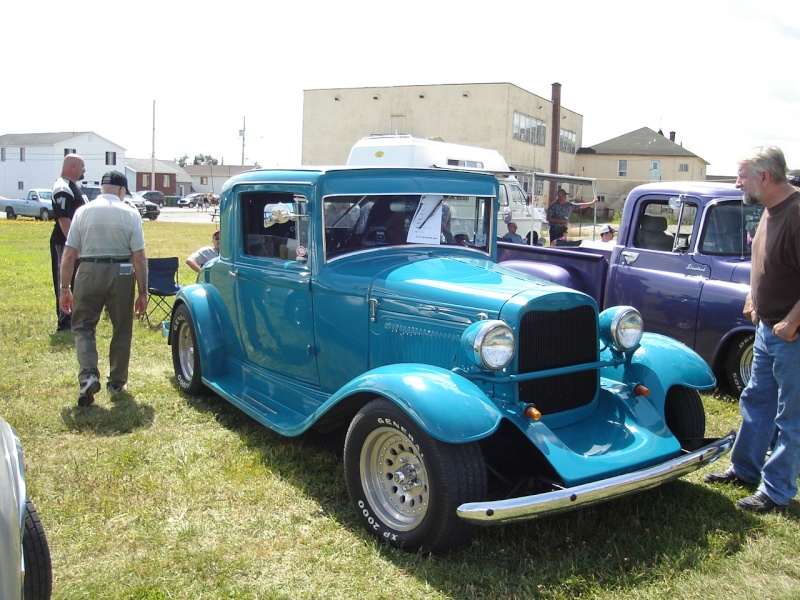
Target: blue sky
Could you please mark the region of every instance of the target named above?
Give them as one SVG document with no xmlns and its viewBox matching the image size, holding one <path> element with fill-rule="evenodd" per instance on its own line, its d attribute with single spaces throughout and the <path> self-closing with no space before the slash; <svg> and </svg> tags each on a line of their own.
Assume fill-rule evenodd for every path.
<svg viewBox="0 0 800 600">
<path fill-rule="evenodd" d="M 3 10 L 3 91 L 0 95 L 0 133 L 91 130 L 126 148 L 128 157 L 146 158 L 151 155 L 155 101 L 155 155 L 162 160 L 208 153 L 230 165 L 241 163 L 242 141 L 238 134 L 246 117 L 245 161 L 271 167 L 300 164 L 303 89 L 496 82 L 509 82 L 548 99 L 553 81 L 562 84 L 562 104 L 584 116 L 583 146 L 589 146 L 643 127 L 676 132 L 676 141 L 710 163 L 709 174 L 734 174 L 738 158 L 754 145 L 773 144 L 783 148 L 790 168 L 800 168 L 800 79 L 796 60 L 800 53 L 800 20 L 788 1 L 675 1 L 651 4 L 627 0 L 603 2 L 564 0 L 559 3 L 525 0 L 482 3 L 408 1 L 400 4 L 345 0 L 338 3 L 296 2 L 289 6 L 231 0 L 210 5 L 146 0 L 130 3 L 44 1 L 6 5 Z"/>
</svg>

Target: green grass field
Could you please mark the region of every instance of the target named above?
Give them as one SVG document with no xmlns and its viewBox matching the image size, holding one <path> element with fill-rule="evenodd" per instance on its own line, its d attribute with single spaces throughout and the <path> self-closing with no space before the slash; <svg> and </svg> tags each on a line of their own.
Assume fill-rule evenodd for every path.
<svg viewBox="0 0 800 600">
<path fill-rule="evenodd" d="M 381 546 L 362 529 L 348 501 L 337 440 L 310 435 L 288 440 L 270 432 L 216 396 L 189 398 L 174 386 L 171 352 L 158 328 L 135 323 L 129 391 L 113 403 L 103 390 L 92 407 L 77 410 L 76 362 L 71 334 L 56 334 L 48 245 L 52 223 L 0 220 L 0 296 L 5 313 L 0 322 L 0 413 L 20 432 L 26 457 L 29 491 L 44 525 L 53 555 L 54 598 L 175 599 L 258 598 L 380 599 L 733 598 L 771 599 L 800 597 L 800 511 L 795 501 L 786 515 L 757 516 L 738 512 L 733 503 L 747 492 L 729 485 L 713 488 L 702 483 L 702 471 L 655 490 L 569 514 L 515 525 L 477 530 L 471 542 L 444 556 L 418 556 Z M 144 223 L 149 257 L 180 256 L 182 283 L 191 283 L 195 276 L 182 262 L 191 251 L 209 242 L 212 224 L 173 224 L 157 221 Z M 736 404 L 705 395 L 709 435 L 720 435 L 739 426 Z M 110 323 L 102 320 L 98 332 L 102 377 L 106 375 Z M 725 468 L 727 457 L 711 468 Z"/>
</svg>

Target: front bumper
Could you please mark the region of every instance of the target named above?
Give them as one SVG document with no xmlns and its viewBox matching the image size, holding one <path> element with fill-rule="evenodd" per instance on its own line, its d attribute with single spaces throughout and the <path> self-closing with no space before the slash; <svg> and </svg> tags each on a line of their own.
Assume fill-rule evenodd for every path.
<svg viewBox="0 0 800 600">
<path fill-rule="evenodd" d="M 502 524 L 556 514 L 610 500 L 655 487 L 708 465 L 730 451 L 735 438 L 735 431 L 697 450 L 652 467 L 594 482 L 535 495 L 496 501 L 466 503 L 458 507 L 457 513 L 460 518 L 477 525 L 489 525 Z"/>
</svg>

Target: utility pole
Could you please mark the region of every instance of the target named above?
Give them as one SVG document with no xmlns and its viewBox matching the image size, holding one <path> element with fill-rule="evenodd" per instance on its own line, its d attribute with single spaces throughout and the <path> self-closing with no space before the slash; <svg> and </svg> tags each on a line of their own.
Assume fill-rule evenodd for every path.
<svg viewBox="0 0 800 600">
<path fill-rule="evenodd" d="M 243 117 L 243 126 L 240 132 L 240 136 L 242 137 L 242 150 L 241 167 L 244 168 L 245 154 L 245 135 L 246 129 L 245 125 L 246 121 L 246 117 Z"/>
<path fill-rule="evenodd" d="M 151 176 L 150 185 L 149 189 L 156 189 L 155 182 L 155 98 L 153 101 L 152 132 L 152 141 L 151 164 Z"/>
</svg>

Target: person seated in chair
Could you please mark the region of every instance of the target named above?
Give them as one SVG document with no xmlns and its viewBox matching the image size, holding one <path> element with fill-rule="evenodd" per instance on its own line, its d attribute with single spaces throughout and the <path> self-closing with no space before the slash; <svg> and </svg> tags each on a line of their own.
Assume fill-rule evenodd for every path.
<svg viewBox="0 0 800 600">
<path fill-rule="evenodd" d="M 199 273 L 204 264 L 219 255 L 220 235 L 220 231 L 216 230 L 212 236 L 212 242 L 213 246 L 204 246 L 193 253 L 186 259 L 185 263 L 193 270 Z"/>
<path fill-rule="evenodd" d="M 525 244 L 526 242 L 517 232 L 518 227 L 516 223 L 511 220 L 507 225 L 508 230 L 506 234 L 501 238 L 502 241 L 507 242 L 519 244 Z"/>
</svg>

